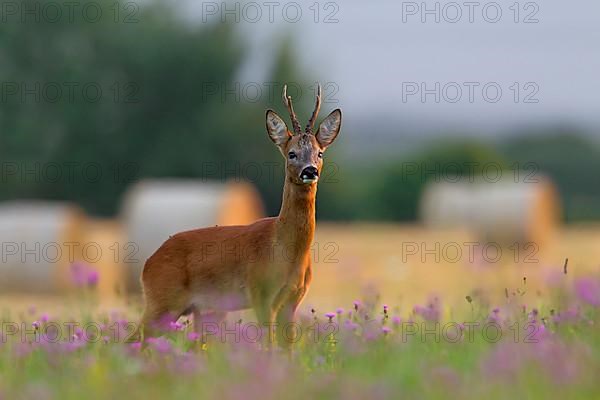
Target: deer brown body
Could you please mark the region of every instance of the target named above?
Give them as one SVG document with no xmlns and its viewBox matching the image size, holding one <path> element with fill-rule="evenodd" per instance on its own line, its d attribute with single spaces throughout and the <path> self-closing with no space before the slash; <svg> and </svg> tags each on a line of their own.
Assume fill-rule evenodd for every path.
<svg viewBox="0 0 600 400">
<path fill-rule="evenodd" d="M 316 134 L 312 131 L 320 106 L 320 86 L 316 106 L 305 132 L 302 132 L 285 89 L 283 99 L 292 119 L 293 132 L 289 131 L 282 119 L 271 110 L 266 112 L 267 132 L 286 159 L 286 173 L 281 210 L 278 216 L 259 220 L 250 225 L 213 227 L 178 233 L 167 240 L 146 262 L 141 278 L 146 304 L 141 325 L 145 337 L 155 333 L 161 323 L 175 320 L 183 314 L 193 311 L 196 331 L 202 330 L 202 322 L 219 322 L 230 311 L 254 308 L 259 323 L 268 331 L 267 340 L 273 340 L 272 330 L 275 326 L 277 339 L 282 346 L 289 346 L 294 340 L 294 336 L 282 334 L 282 329 L 294 320 L 296 310 L 306 294 L 312 278 L 310 252 L 315 230 L 315 202 L 318 178 L 322 167 L 322 152 L 335 140 L 341 125 L 341 110 L 335 110 L 320 125 Z"/>
</svg>

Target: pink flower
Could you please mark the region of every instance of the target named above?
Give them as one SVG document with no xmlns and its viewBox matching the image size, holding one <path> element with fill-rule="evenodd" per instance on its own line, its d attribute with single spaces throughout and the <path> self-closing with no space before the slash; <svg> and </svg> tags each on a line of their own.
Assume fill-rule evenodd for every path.
<svg viewBox="0 0 600 400">
<path fill-rule="evenodd" d="M 92 270 L 88 272 L 87 281 L 88 288 L 89 287 L 95 287 L 97 284 L 99 280 L 99 274 L 96 270 Z"/>
<path fill-rule="evenodd" d="M 553 321 L 556 323 L 573 323 L 579 321 L 580 317 L 579 310 L 575 308 L 568 308 L 568 309 L 553 316 Z"/>
<path fill-rule="evenodd" d="M 169 329 L 172 331 L 179 331 L 183 329 L 184 327 L 184 325 L 176 321 L 170 321 L 169 324 Z"/>
<path fill-rule="evenodd" d="M 171 352 L 172 351 L 172 347 L 170 342 L 166 339 L 162 337 L 157 337 L 159 338 L 148 338 L 147 341 L 156 351 L 162 354 L 167 354 Z"/>
<path fill-rule="evenodd" d="M 79 262 L 74 262 L 71 266 L 70 270 L 71 272 L 71 276 L 72 280 L 75 285 L 80 287 L 85 285 L 87 280 L 87 275 L 86 271 L 88 267 L 86 264 Z"/>
<path fill-rule="evenodd" d="M 71 264 L 70 270 L 71 274 L 71 278 L 74 284 L 79 287 L 93 287 L 97 284 L 99 279 L 99 275 L 97 271 L 87 264 L 82 262 L 75 262 Z"/>
<path fill-rule="evenodd" d="M 190 341 L 194 342 L 199 340 L 200 339 L 200 335 L 196 332 L 189 332 L 187 336 L 187 339 Z"/>
<path fill-rule="evenodd" d="M 142 346 L 142 343 L 140 342 L 134 342 L 129 345 L 129 348 L 132 350 L 137 351 L 141 350 Z"/>
<path fill-rule="evenodd" d="M 69 353 L 77 350 L 85 346 L 85 341 L 79 340 L 78 340 L 70 342 L 64 343 L 64 350 Z"/>
<path fill-rule="evenodd" d="M 360 326 L 360 325 L 356 323 L 349 320 L 346 320 L 344 323 L 344 328 L 350 331 L 356 331 Z"/>
<path fill-rule="evenodd" d="M 575 290 L 578 297 L 585 302 L 591 305 L 596 307 L 600 307 L 600 282 L 596 280 L 589 278 L 578 279 L 575 283 Z"/>
<path fill-rule="evenodd" d="M 441 307 L 437 298 L 435 298 L 426 306 L 417 305 L 413 308 L 413 312 L 417 315 L 421 316 L 424 320 L 429 321 L 439 321 L 441 317 Z"/>
<path fill-rule="evenodd" d="M 84 332 L 81 328 L 77 327 L 75 330 L 74 335 L 74 339 L 82 339 L 84 336 Z"/>
</svg>

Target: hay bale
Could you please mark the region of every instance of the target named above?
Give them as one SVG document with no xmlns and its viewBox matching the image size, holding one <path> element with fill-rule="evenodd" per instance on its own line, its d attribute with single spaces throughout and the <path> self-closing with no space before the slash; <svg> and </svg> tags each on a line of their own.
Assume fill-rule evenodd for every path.
<svg viewBox="0 0 600 400">
<path fill-rule="evenodd" d="M 70 284 L 69 276 L 70 262 L 80 257 L 75 243 L 81 243 L 85 215 L 79 208 L 67 203 L 41 202 L 7 202 L 0 204 L 0 242 L 2 246 L 0 264 L 0 289 L 4 292 L 8 291 L 43 292 L 57 292 L 67 289 Z"/>
<path fill-rule="evenodd" d="M 495 182 L 448 182 L 428 184 L 421 199 L 420 209 L 422 221 L 431 228 L 465 228 L 472 231 L 483 241 L 493 241 L 503 245 L 534 242 L 541 247 L 550 240 L 556 231 L 560 218 L 560 209 L 557 191 L 551 181 L 546 178 L 540 178 L 537 183 L 516 182 L 506 179 Z"/>
<path fill-rule="evenodd" d="M 125 287 L 126 277 L 123 262 L 127 260 L 133 249 L 123 245 L 126 241 L 123 232 L 123 228 L 119 221 L 114 220 L 94 219 L 88 219 L 86 226 L 84 238 L 86 243 L 92 243 L 96 248 L 91 250 L 94 254 L 96 249 L 100 250 L 99 256 L 92 254 L 86 258 L 89 266 L 99 273 L 99 279 L 95 289 L 100 296 L 102 300 L 112 300 L 122 293 Z"/>
<path fill-rule="evenodd" d="M 129 190 L 125 197 L 122 212 L 127 240 L 133 244 L 137 249 L 134 259 L 126 263 L 127 273 L 127 288 L 131 290 L 139 290 L 139 276 L 146 260 L 169 236 L 179 232 L 208 226 L 246 224 L 254 221 L 263 216 L 262 203 L 256 190 L 250 184 L 229 182 L 225 183 L 212 183 L 193 180 L 147 180 L 137 184 Z"/>
</svg>

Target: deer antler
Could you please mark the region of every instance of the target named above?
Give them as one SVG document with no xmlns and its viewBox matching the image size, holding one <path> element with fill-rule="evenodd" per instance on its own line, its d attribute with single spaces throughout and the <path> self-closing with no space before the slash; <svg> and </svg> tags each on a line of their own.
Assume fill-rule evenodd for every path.
<svg viewBox="0 0 600 400">
<path fill-rule="evenodd" d="M 306 127 L 306 132 L 311 133 L 312 133 L 316 119 L 319 113 L 321 104 L 321 86 L 322 85 L 318 84 L 315 107 L 311 117 Z"/>
<path fill-rule="evenodd" d="M 287 96 L 287 85 L 284 85 L 282 99 L 283 97 L 283 102 L 286 107 L 288 110 L 292 122 L 294 133 L 295 134 L 297 135 L 301 133 L 301 130 L 300 125 L 293 109 L 292 100 L 291 96 Z"/>
</svg>

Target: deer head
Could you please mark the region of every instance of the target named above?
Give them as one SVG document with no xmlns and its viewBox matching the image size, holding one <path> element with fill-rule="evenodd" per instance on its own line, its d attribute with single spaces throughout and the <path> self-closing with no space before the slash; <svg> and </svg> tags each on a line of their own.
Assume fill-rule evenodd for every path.
<svg viewBox="0 0 600 400">
<path fill-rule="evenodd" d="M 293 108 L 291 96 L 287 96 L 287 84 L 283 90 L 283 102 L 287 109 L 291 119 L 293 131 L 289 130 L 283 119 L 270 109 L 266 111 L 266 126 L 269 137 L 277 146 L 286 160 L 286 179 L 297 185 L 312 185 L 317 183 L 323 166 L 323 154 L 327 147 L 331 145 L 336 138 L 341 128 L 341 110 L 337 109 L 332 112 L 321 122 L 315 134 L 313 130 L 321 105 L 321 88 L 319 84 L 317 91 L 315 108 L 303 133 Z"/>
</svg>

